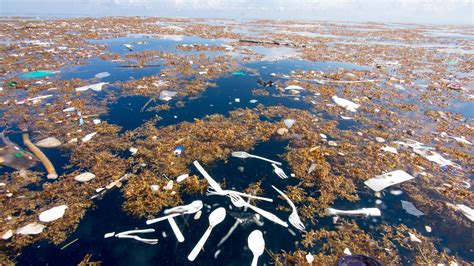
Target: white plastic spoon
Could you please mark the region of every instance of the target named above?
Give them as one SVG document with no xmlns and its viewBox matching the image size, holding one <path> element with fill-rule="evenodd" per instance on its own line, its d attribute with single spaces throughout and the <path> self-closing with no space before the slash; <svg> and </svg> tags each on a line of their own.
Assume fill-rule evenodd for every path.
<svg viewBox="0 0 474 266">
<path fill-rule="evenodd" d="M 253 254 L 252 266 L 257 266 L 258 258 L 263 254 L 265 245 L 265 241 L 264 241 L 262 232 L 259 230 L 254 230 L 248 237 L 248 245 Z"/>
<path fill-rule="evenodd" d="M 213 228 L 224 220 L 226 215 L 226 211 L 225 208 L 221 207 L 216 209 L 209 215 L 209 226 L 208 228 L 196 245 L 188 256 L 188 260 L 190 261 L 194 261 L 210 235 Z"/>
<path fill-rule="evenodd" d="M 242 159 L 249 158 L 254 158 L 266 161 L 280 166 L 282 165 L 282 163 L 271 160 L 260 156 L 250 154 L 246 152 L 242 151 L 235 151 L 237 152 L 232 152 L 232 156 L 238 158 L 244 158 Z"/>
<path fill-rule="evenodd" d="M 165 214 L 170 213 L 170 214 L 158 218 L 147 220 L 146 223 L 148 225 L 162 221 L 166 220 L 169 218 L 171 218 L 179 216 L 183 214 L 192 214 L 197 212 L 202 209 L 203 205 L 202 201 L 198 200 L 196 200 L 191 203 L 191 204 L 180 206 L 167 210 L 164 211 Z"/>
</svg>

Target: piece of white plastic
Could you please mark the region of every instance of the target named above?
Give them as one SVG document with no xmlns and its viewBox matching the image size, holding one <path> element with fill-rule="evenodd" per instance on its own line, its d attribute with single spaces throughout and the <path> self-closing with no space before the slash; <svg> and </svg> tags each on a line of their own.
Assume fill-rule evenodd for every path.
<svg viewBox="0 0 474 266">
<path fill-rule="evenodd" d="M 411 175 L 402 170 L 397 170 L 388 173 L 377 176 L 364 182 L 364 184 L 376 192 L 378 192 L 390 186 L 404 182 L 415 178 Z"/>
</svg>

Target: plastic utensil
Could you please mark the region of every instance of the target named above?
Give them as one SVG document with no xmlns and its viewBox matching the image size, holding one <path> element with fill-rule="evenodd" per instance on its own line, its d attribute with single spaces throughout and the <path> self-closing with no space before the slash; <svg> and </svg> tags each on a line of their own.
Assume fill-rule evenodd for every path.
<svg viewBox="0 0 474 266">
<path fill-rule="evenodd" d="M 221 207 L 220 207 L 216 209 L 209 215 L 209 226 L 201 238 L 188 256 L 188 260 L 190 261 L 194 261 L 197 256 L 207 240 L 211 233 L 213 228 L 224 220 L 226 216 L 226 212 L 225 208 Z"/>
<path fill-rule="evenodd" d="M 219 195 L 223 196 L 227 195 L 231 193 L 239 195 L 243 197 L 255 199 L 269 202 L 273 202 L 273 199 L 269 198 L 256 196 L 240 192 L 232 190 L 222 190 L 222 192 L 221 193 L 211 190 L 208 187 L 207 191 L 207 195 Z"/>
<path fill-rule="evenodd" d="M 198 200 L 197 200 L 187 205 L 179 206 L 178 206 L 164 211 L 165 214 L 169 214 L 162 217 L 157 218 L 148 220 L 147 219 L 146 224 L 151 224 L 162 221 L 169 219 L 167 218 L 171 218 L 184 214 L 192 214 L 197 212 L 202 209 L 203 205 L 202 201 Z"/>
<path fill-rule="evenodd" d="M 366 216 L 364 217 L 373 216 L 381 216 L 381 212 L 380 209 L 376 208 L 365 208 L 354 210 L 340 210 L 332 208 L 326 208 L 326 212 L 328 215 L 339 216 Z"/>
<path fill-rule="evenodd" d="M 274 172 L 282 179 L 285 179 L 290 178 L 284 173 L 283 169 L 280 168 L 274 164 L 272 164 L 273 168 L 274 168 Z"/>
<path fill-rule="evenodd" d="M 292 212 L 289 217 L 289 222 L 296 228 L 301 231 L 305 229 L 305 227 L 297 213 L 297 211 L 296 207 L 292 201 L 288 198 L 288 196 L 274 186 L 272 184 L 272 186 L 278 193 L 284 197 L 291 207 L 293 211 Z"/>
<path fill-rule="evenodd" d="M 199 163 L 198 161 L 194 161 L 193 163 L 198 170 L 204 177 L 208 182 L 211 187 L 217 192 L 221 192 L 223 191 L 219 184 L 209 175 Z"/>
<path fill-rule="evenodd" d="M 248 245 L 253 254 L 253 259 L 251 265 L 253 266 L 257 266 L 258 258 L 263 254 L 265 246 L 265 241 L 264 241 L 262 232 L 259 230 L 253 230 L 248 237 Z"/>
<path fill-rule="evenodd" d="M 174 219 L 175 218 L 169 218 L 167 219 L 179 243 L 180 242 L 184 242 L 184 237 Z"/>
<path fill-rule="evenodd" d="M 232 152 L 232 156 L 238 158 L 244 158 L 242 159 L 249 158 L 254 158 L 266 161 L 280 166 L 283 165 L 279 162 L 278 162 L 262 157 L 250 154 L 246 152 L 242 151 L 235 151 L 237 152 Z"/>
<path fill-rule="evenodd" d="M 275 215 L 269 212 L 252 205 L 247 203 L 243 198 L 238 195 L 234 194 L 230 193 L 232 194 L 229 194 L 231 201 L 236 207 L 247 207 L 271 221 L 272 221 L 285 227 L 289 227 L 287 223 L 283 221 Z"/>
</svg>

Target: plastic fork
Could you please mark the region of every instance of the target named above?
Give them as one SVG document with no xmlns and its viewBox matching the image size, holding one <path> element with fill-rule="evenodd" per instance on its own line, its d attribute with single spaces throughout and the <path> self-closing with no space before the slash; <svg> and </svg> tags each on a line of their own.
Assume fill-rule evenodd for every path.
<svg viewBox="0 0 474 266">
<path fill-rule="evenodd" d="M 219 195 L 223 196 L 227 195 L 231 193 L 244 197 L 254 199 L 270 202 L 273 202 L 273 199 L 269 198 L 256 196 L 240 192 L 231 190 L 222 190 L 222 192 L 218 192 L 208 188 L 207 191 L 207 195 Z"/>
<path fill-rule="evenodd" d="M 279 162 L 278 162 L 262 157 L 255 155 L 253 155 L 243 151 L 235 151 L 237 152 L 232 152 L 232 156 L 234 157 L 241 158 L 254 158 L 262 160 L 269 162 L 273 164 L 279 165 L 283 165 Z"/>
<path fill-rule="evenodd" d="M 288 219 L 290 223 L 291 224 L 296 228 L 301 231 L 305 230 L 305 227 L 300 218 L 298 215 L 296 207 L 292 201 L 290 200 L 288 196 L 274 186 L 272 184 L 272 186 L 278 193 L 284 197 L 291 207 L 292 208 L 292 212 L 289 217 Z"/>
<path fill-rule="evenodd" d="M 277 165 L 273 164 L 272 165 L 274 169 L 274 171 L 281 179 L 285 179 L 290 178 L 284 173 L 283 169 L 279 168 Z"/>
<path fill-rule="evenodd" d="M 281 225 L 285 227 L 289 227 L 287 223 L 283 221 L 275 215 L 271 213 L 252 205 L 247 203 L 241 196 L 231 193 L 228 195 L 230 198 L 232 203 L 237 207 L 244 207 L 246 206 L 269 220 Z"/>
</svg>

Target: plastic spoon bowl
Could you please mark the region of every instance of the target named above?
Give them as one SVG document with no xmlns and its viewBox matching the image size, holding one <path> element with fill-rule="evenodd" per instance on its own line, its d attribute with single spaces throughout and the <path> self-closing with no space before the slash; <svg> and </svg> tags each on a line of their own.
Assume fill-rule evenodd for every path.
<svg viewBox="0 0 474 266">
<path fill-rule="evenodd" d="M 265 241 L 264 241 L 262 232 L 259 230 L 254 230 L 248 237 L 248 245 L 253 254 L 252 266 L 257 266 L 258 258 L 263 254 L 265 246 Z"/>
<path fill-rule="evenodd" d="M 214 226 L 218 225 L 220 223 L 224 220 L 226 216 L 226 212 L 225 208 L 221 207 L 216 209 L 209 215 L 209 226 L 208 228 L 196 245 L 188 256 L 188 260 L 190 261 L 194 261 L 197 256 L 207 240 Z"/>
</svg>

